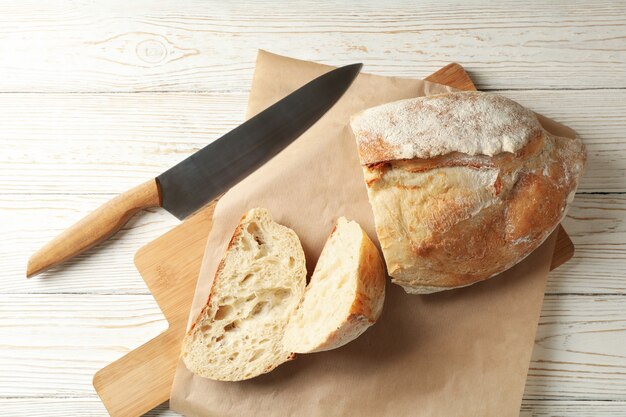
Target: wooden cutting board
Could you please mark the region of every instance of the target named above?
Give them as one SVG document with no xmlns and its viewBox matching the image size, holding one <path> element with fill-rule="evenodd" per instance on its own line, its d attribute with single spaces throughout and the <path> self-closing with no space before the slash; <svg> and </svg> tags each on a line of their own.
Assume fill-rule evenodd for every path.
<svg viewBox="0 0 626 417">
<path fill-rule="evenodd" d="M 185 330 L 206 243 L 211 226 L 211 221 L 216 202 L 213 202 L 167 233 L 141 248 L 135 255 L 135 264 L 169 323 L 168 329 L 153 339 L 97 372 L 93 381 L 94 387 L 112 417 L 132 417 L 139 416 L 168 400 L 179 356 L 180 346 Z M 465 90 L 476 90 L 466 71 L 459 64 L 450 64 L 425 79 Z M 559 226 L 558 237 L 552 261 L 551 269 L 558 267 L 573 256 L 574 246 L 563 228 Z"/>
</svg>

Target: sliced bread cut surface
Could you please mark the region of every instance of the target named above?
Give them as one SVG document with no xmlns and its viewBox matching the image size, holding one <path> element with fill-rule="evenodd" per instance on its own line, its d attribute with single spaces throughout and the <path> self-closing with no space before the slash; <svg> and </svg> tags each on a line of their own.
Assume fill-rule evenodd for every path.
<svg viewBox="0 0 626 417">
<path fill-rule="evenodd" d="M 357 223 L 340 218 L 324 247 L 302 301 L 290 319 L 283 340 L 285 350 L 298 353 L 308 353 L 329 350 L 342 346 L 358 337 L 381 316 L 385 292 L 385 278 L 384 265 L 377 248 Z"/>
<path fill-rule="evenodd" d="M 302 297 L 306 283 L 306 270 L 304 253 L 300 241 L 294 231 L 273 221 L 266 209 L 252 209 L 244 217 L 236 229 L 225 254 L 218 267 L 208 301 L 183 341 L 182 358 L 188 369 L 196 375 L 216 380 L 233 381 L 248 379 L 270 371 L 279 365 L 293 358 L 293 353 L 285 349 L 281 343 L 284 331 L 290 317 Z"/>
</svg>

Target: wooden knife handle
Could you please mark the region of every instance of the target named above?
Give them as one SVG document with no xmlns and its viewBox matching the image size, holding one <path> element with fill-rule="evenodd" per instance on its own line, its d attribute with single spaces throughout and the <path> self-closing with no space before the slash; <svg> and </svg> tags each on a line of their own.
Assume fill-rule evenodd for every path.
<svg viewBox="0 0 626 417">
<path fill-rule="evenodd" d="M 65 261 L 83 252 L 113 235 L 136 213 L 141 210 L 152 207 L 157 207 L 161 205 L 161 198 L 159 188 L 156 179 L 152 179 L 123 193 L 104 204 L 94 211 L 63 232 L 30 257 L 27 267 L 27 277 L 33 276 Z"/>
</svg>

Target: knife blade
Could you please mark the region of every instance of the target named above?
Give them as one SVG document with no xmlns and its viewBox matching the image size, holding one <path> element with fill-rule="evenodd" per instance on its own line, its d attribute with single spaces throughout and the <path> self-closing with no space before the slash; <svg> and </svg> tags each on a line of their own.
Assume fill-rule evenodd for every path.
<svg viewBox="0 0 626 417">
<path fill-rule="evenodd" d="M 160 175 L 156 179 L 160 186 L 163 200 L 161 206 L 181 220 L 234 185 L 280 151 L 298 137 L 322 116 L 343 94 L 361 68 L 361 64 L 352 64 L 329 72 L 310 82 L 220 138 Z"/>
<path fill-rule="evenodd" d="M 352 64 L 332 70 L 311 81 L 242 124 L 153 179 L 123 193 L 109 201 L 63 232 L 32 255 L 28 262 L 26 274 L 29 278 L 75 256 L 110 237 L 122 227 L 134 214 L 143 209 L 160 206 L 182 220 L 222 194 L 272 158 L 305 132 L 335 104 L 350 86 L 360 71 L 362 64 Z"/>
</svg>

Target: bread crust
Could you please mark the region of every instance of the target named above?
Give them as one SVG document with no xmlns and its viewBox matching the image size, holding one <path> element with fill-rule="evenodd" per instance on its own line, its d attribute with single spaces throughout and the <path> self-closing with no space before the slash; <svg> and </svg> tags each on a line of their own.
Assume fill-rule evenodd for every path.
<svg viewBox="0 0 626 417">
<path fill-rule="evenodd" d="M 295 353 L 283 350 L 280 341 L 289 315 L 304 292 L 306 273 L 304 253 L 299 240 L 294 231 L 273 221 L 267 210 L 256 208 L 245 214 L 235 229 L 217 269 L 207 301 L 185 336 L 182 345 L 181 357 L 187 368 L 196 375 L 216 380 L 237 381 L 251 378 L 270 371 L 283 363 L 295 359 Z M 264 258 L 261 239 L 251 229 L 258 228 L 261 223 L 270 228 L 272 235 L 262 235 L 271 239 L 283 239 L 291 245 L 286 252 L 280 252 L 285 264 L 293 262 L 293 276 L 282 272 L 284 278 L 281 283 L 269 282 L 269 276 L 263 276 L 261 280 L 254 281 L 253 274 L 262 274 L 259 265 L 278 265 L 282 260 L 274 257 Z M 251 341 L 233 338 L 227 344 L 221 341 L 230 334 L 241 334 L 250 335 Z M 248 266 L 243 263 L 243 252 L 253 256 L 256 244 L 257 254 Z M 269 332 L 277 332 L 270 343 L 256 343 L 252 337 L 270 339 Z M 267 310 L 279 310 L 279 316 L 267 319 Z M 256 319 L 256 333 L 245 323 Z M 225 293 L 228 284 L 237 291 Z M 273 323 L 276 330 L 267 330 Z M 233 340 L 239 343 L 238 347 L 233 345 Z M 283 300 L 284 291 L 289 292 Z M 272 266 L 274 273 L 278 266 Z"/>
<path fill-rule="evenodd" d="M 386 278 L 384 270 L 384 263 L 377 248 L 360 226 L 355 222 L 349 222 L 344 218 L 340 218 L 330 235 L 305 294 L 289 323 L 284 340 L 285 349 L 301 353 L 309 353 L 330 350 L 340 347 L 355 339 L 376 322 L 381 315 L 384 303 Z M 320 290 L 325 283 L 331 282 L 331 287 L 326 287 L 328 291 Z M 341 268 L 341 263 L 350 265 L 348 270 Z M 327 268 L 328 262 L 332 262 L 333 268 Z M 334 236 L 337 232 L 343 236 Z M 323 311 L 315 310 L 320 307 Z M 310 318 L 316 319 L 313 323 Z"/>
<path fill-rule="evenodd" d="M 325 351 L 340 347 L 354 340 L 364 332 L 377 321 L 382 313 L 385 296 L 385 273 L 384 264 L 378 250 L 365 232 L 361 230 L 363 237 L 359 255 L 359 264 L 357 294 L 351 306 L 349 315 L 338 329 L 328 336 L 313 352 Z"/>
<path fill-rule="evenodd" d="M 502 96 L 478 92 L 455 92 L 397 101 L 368 109 L 352 117 L 351 126 L 357 140 L 359 155 L 362 165 L 369 165 L 387 161 L 418 158 L 427 159 L 456 152 L 472 155 L 485 155 L 492 156 L 504 152 L 514 153 L 526 145 L 529 138 L 539 135 L 542 129 L 533 112 L 517 103 Z"/>
<path fill-rule="evenodd" d="M 212 298 L 215 292 L 218 287 L 217 284 L 219 280 L 223 270 L 225 262 L 225 255 L 220 261 L 218 265 L 209 295 L 206 303 L 192 324 L 187 332 L 187 335 L 191 335 L 193 331 L 196 326 L 200 321 L 202 317 L 206 316 L 207 311 L 210 307 Z M 241 219 L 234 232 L 227 246 L 226 252 L 230 252 L 233 248 L 234 242 L 238 239 L 242 232 L 243 224 L 246 218 L 246 213 L 241 218 Z"/>
<path fill-rule="evenodd" d="M 513 101 L 492 94 L 473 92 L 437 96 L 436 101 L 449 103 L 445 109 L 428 107 L 429 98 L 414 99 L 422 105 L 411 107 L 411 100 L 403 102 L 406 119 L 394 120 L 396 124 L 411 124 L 426 120 L 430 122 L 431 135 L 447 146 L 435 146 L 425 132 L 415 136 L 394 137 L 393 144 L 427 141 L 405 149 L 419 150 L 430 147 L 429 157 L 415 157 L 417 150 L 408 158 L 396 148 L 390 151 L 383 131 L 363 132 L 362 126 L 388 126 L 392 121 L 358 122 L 354 129 L 376 222 L 376 229 L 392 281 L 402 286 L 407 292 L 421 294 L 465 286 L 491 277 L 509 268 L 527 256 L 545 240 L 561 221 L 574 194 L 586 159 L 585 147 L 580 140 L 554 136 L 543 129 L 535 116 L 528 117 L 528 111 Z M 491 121 L 484 113 L 478 122 L 466 119 L 477 115 L 467 111 L 464 101 L 475 103 L 479 108 L 507 114 L 516 121 L 508 131 L 501 126 L 490 126 Z M 371 148 L 369 138 L 377 134 L 384 148 L 378 153 Z M 377 118 L 393 116 L 385 106 L 369 113 Z M 397 132 L 423 132 L 421 128 L 400 127 Z M 475 150 L 496 149 L 493 153 L 467 153 L 468 148 Z M 448 125 L 436 126 L 434 120 Z M 507 118 L 496 116 L 499 123 Z M 485 132 L 495 136 L 486 138 Z M 465 113 L 457 111 L 459 105 Z"/>
</svg>

